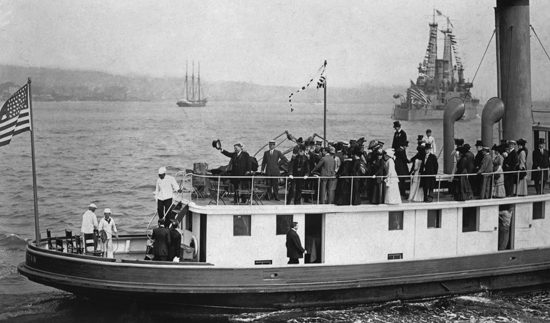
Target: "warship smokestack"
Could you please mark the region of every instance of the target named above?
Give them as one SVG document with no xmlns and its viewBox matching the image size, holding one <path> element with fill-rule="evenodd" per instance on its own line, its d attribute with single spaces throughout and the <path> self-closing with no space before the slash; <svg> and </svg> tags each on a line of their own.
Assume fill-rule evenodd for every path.
<svg viewBox="0 0 550 323">
<path fill-rule="evenodd" d="M 504 103 L 505 109 L 503 119 L 503 139 L 509 140 L 522 138 L 526 139 L 529 147 L 533 148 L 533 141 L 531 107 L 531 78 L 530 55 L 530 31 L 529 0 L 497 0 L 497 5 L 495 9 L 495 15 L 497 36 L 498 66 L 500 96 Z"/>
</svg>

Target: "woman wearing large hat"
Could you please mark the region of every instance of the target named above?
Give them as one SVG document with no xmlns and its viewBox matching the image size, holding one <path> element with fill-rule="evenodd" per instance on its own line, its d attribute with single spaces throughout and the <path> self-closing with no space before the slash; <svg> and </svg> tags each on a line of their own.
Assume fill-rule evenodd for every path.
<svg viewBox="0 0 550 323">
<path fill-rule="evenodd" d="M 532 173 L 532 178 L 535 184 L 535 187 L 537 194 L 543 193 L 546 182 L 548 178 L 549 158 L 549 152 L 545 148 L 545 139 L 539 137 L 538 148 L 534 149 L 533 153 L 532 162 L 532 169 L 534 170 Z"/>
<path fill-rule="evenodd" d="M 519 196 L 524 196 L 528 195 L 526 174 L 527 176 L 526 168 L 526 164 L 528 153 L 526 146 L 526 140 L 522 138 L 517 140 L 518 148 L 518 164 L 516 169 L 520 171 L 519 175 L 514 174 L 516 179 L 516 184 L 514 188 L 514 195 Z"/>
</svg>

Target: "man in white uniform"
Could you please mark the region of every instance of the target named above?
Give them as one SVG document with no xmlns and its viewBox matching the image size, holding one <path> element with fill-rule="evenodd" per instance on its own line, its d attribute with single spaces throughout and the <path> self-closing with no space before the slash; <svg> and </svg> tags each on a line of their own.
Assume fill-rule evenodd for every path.
<svg viewBox="0 0 550 323">
<path fill-rule="evenodd" d="M 165 215 L 169 214 L 170 210 L 173 200 L 174 196 L 174 192 L 181 192 L 181 191 L 174 177 L 166 175 L 166 167 L 161 167 L 158 172 L 159 177 L 156 183 L 155 196 L 157 200 L 157 210 L 159 219 L 164 219 Z"/>
<path fill-rule="evenodd" d="M 98 221 L 95 213 L 94 213 L 97 208 L 97 206 L 93 203 L 91 203 L 88 210 L 83 214 L 82 218 L 81 233 L 84 238 L 84 234 L 93 234 L 95 230 L 99 229 L 98 228 Z M 94 233 L 93 237 L 94 243 L 94 251 L 97 250 L 97 237 Z"/>
<path fill-rule="evenodd" d="M 103 249 L 104 255 L 108 258 L 114 258 L 112 239 L 113 232 L 118 240 L 118 235 L 117 230 L 114 219 L 110 217 L 111 215 L 111 211 L 108 207 L 104 211 L 104 218 L 100 221 L 99 226 L 99 232 L 105 231 L 105 234 L 101 234 L 103 242 L 103 246 L 102 251 Z"/>
</svg>

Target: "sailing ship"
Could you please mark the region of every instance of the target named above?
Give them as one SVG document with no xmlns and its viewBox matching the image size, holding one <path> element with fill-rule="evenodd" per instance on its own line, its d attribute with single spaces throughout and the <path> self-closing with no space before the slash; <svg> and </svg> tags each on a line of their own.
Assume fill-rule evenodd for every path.
<svg viewBox="0 0 550 323">
<path fill-rule="evenodd" d="M 449 100 L 456 97 L 462 98 L 466 105 L 466 110 L 463 119 L 472 119 L 477 117 L 477 107 L 479 100 L 472 97 L 470 90 L 474 84 L 465 81 L 463 64 L 458 52 L 456 39 L 450 26 L 453 26 L 447 16 L 447 29 L 439 30 L 444 36 L 444 45 L 443 58 L 439 60 L 437 47 L 438 35 L 438 25 L 435 19 L 436 15 L 442 15 L 439 11 L 434 9 L 433 22 L 429 24 L 430 29 L 429 40 L 424 60 L 419 65 L 416 83 L 411 80 L 406 96 L 395 94 L 393 98 L 400 101 L 394 107 L 393 118 L 397 120 L 420 120 L 443 119 L 443 110 Z M 452 65 L 454 56 L 456 64 Z M 457 72 L 458 80 L 454 77 Z"/>
<path fill-rule="evenodd" d="M 201 86 L 200 71 L 200 63 L 198 63 L 198 72 L 196 81 L 195 82 L 194 67 L 194 62 L 193 64 L 193 69 L 190 81 L 189 78 L 186 63 L 186 72 L 184 89 L 184 93 L 185 99 L 181 99 L 176 102 L 179 107 L 204 107 L 208 101 L 202 92 L 203 90 Z M 202 93 L 202 98 L 200 97 Z"/>
<path fill-rule="evenodd" d="M 205 175 L 186 172 L 182 174 L 182 187 L 202 182 L 203 189 L 211 193 L 209 197 L 191 195 L 198 187 L 182 192 L 176 200 L 172 215 L 181 221 L 182 229 L 197 238 L 186 262 L 146 261 L 149 238 L 147 234 L 122 236 L 114 242 L 115 258 L 96 257 L 92 252 L 74 253 L 84 247 L 68 232 L 62 236 L 40 239 L 37 225 L 37 240 L 28 242 L 25 261 L 18 266 L 18 272 L 33 281 L 87 297 L 116 300 L 110 305 L 137 302 L 151 307 L 153 303 L 185 311 L 195 308 L 226 311 L 267 311 L 279 309 L 348 305 L 396 300 L 409 300 L 502 290 L 535 290 L 550 287 L 550 206 L 550 193 L 494 199 L 475 199 L 459 202 L 437 196 L 432 203 L 424 202 L 396 205 L 374 205 L 370 204 L 339 206 L 316 202 L 306 205 L 289 205 L 271 200 L 262 202 L 262 186 L 256 183 L 262 176 L 247 177 L 251 187 L 234 192 L 249 197 L 247 204 L 225 205 L 229 191 L 225 177 L 220 174 Z M 489 100 L 482 113 L 482 139 L 485 146 L 492 146 L 493 126 L 502 119 L 503 136 L 507 139 L 524 137 L 531 144 L 540 138 L 549 138 L 550 126 L 532 125 L 531 115 L 524 112 L 531 105 L 529 41 L 512 42 L 512 39 L 529 39 L 529 7 L 524 0 L 497 1 L 495 13 L 499 30 L 497 48 L 501 52 L 499 66 L 507 66 L 513 58 L 516 69 L 499 68 L 500 97 Z M 444 149 L 445 174 L 450 174 L 453 163 L 449 149 L 453 149 L 454 124 L 465 112 L 465 101 L 461 96 L 450 99 L 445 110 Z M 291 265 L 286 263 L 285 235 L 293 221 L 300 223 L 298 232 L 308 252 L 301 264 Z M 499 208 L 514 208 L 508 233 L 509 243 L 502 251 L 499 246 Z M 438 187 L 448 181 L 449 176 L 438 176 Z M 365 179 L 357 176 L 349 178 L 351 182 Z M 514 34 L 507 32 L 513 26 Z"/>
</svg>

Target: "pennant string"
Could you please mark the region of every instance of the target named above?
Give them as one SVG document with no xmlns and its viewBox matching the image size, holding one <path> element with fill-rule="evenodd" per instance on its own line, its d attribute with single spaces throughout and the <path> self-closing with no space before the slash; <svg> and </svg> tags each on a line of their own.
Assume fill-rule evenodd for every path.
<svg viewBox="0 0 550 323">
<path fill-rule="evenodd" d="M 315 75 L 319 74 L 319 79 L 317 82 L 317 89 L 322 88 L 324 88 L 326 79 L 326 77 L 324 74 L 326 70 L 326 64 L 324 64 L 316 71 Z M 310 86 L 310 85 L 315 79 L 315 77 L 314 77 L 310 79 L 308 83 L 289 95 L 289 104 L 292 112 L 295 110 L 292 106 L 292 98 L 293 96 L 301 91 L 303 91 Z"/>
</svg>

